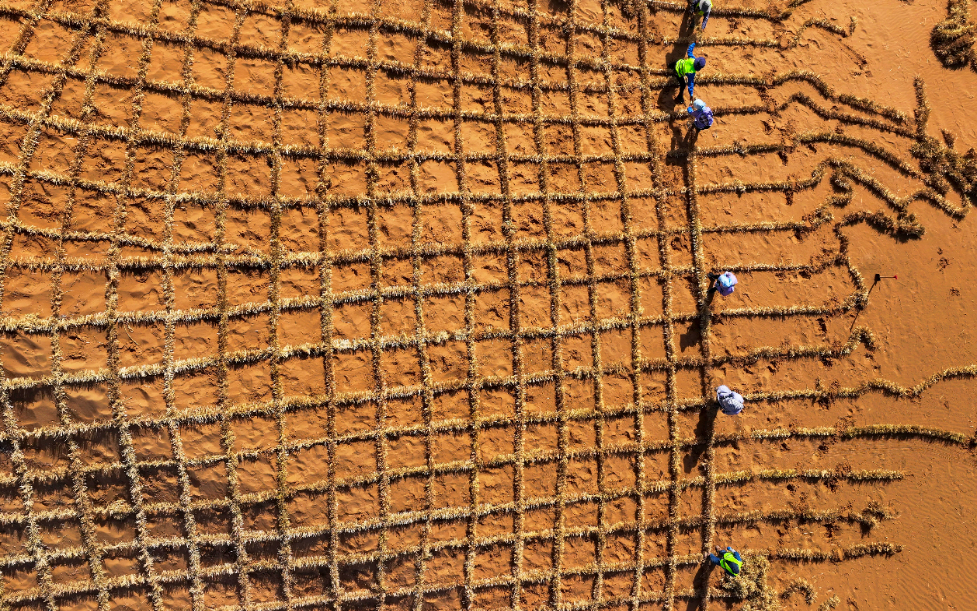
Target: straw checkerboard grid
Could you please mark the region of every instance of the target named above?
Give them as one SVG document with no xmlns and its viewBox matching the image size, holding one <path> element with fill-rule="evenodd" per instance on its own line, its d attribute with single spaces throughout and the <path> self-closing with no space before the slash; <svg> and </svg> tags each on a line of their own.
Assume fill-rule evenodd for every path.
<svg viewBox="0 0 977 611">
<path fill-rule="evenodd" d="M 0 118 L 16 154 L 0 168 L 9 186 L 0 267 L 6 299 L 17 285 L 50 286 L 50 300 L 33 315 L 3 315 L 5 342 L 47 342 L 49 374 L 3 374 L 3 531 L 13 543 L 0 548 L 0 607 L 59 609 L 87 599 L 102 609 L 124 596 L 153 608 L 422 607 L 428 598 L 469 608 L 496 606 L 578 608 L 628 607 L 728 595 L 711 589 L 677 589 L 676 574 L 701 559 L 676 553 L 679 530 L 700 531 L 703 550 L 712 548 L 715 525 L 798 517 L 794 512 L 716 516 L 715 488 L 752 480 L 838 479 L 829 472 L 714 473 L 713 448 L 736 438 L 682 437 L 679 415 L 709 408 L 709 368 L 764 358 L 844 356 L 872 335 L 858 328 L 843 347 L 765 348 L 744 356 L 713 356 L 702 239 L 707 233 L 807 231 L 831 220 L 824 207 L 807 222 L 705 227 L 699 220 L 700 195 L 766 190 L 790 197 L 830 177 L 850 197 L 852 182 L 866 187 L 897 211 L 922 198 L 956 216 L 965 213 L 928 189 L 901 200 L 849 161 L 833 159 L 819 165 L 809 182 L 698 185 L 697 158 L 770 152 L 770 145 L 695 148 L 667 153 L 683 167 L 682 185 L 668 177 L 656 127 L 677 118 L 657 110 L 653 98 L 672 83 L 659 58 L 678 38 L 653 34 L 653 12 L 679 13 L 683 6 L 578 2 L 553 7 L 476 1 L 310 6 L 198 0 L 187 5 L 181 28 L 163 27 L 174 4 L 71 7 L 44 0 L 31 5 L 0 5 L 0 15 L 15 32 L 0 71 L 0 91 L 22 87 L 28 101 L 2 105 Z M 800 80 L 853 111 L 827 110 L 802 93 L 790 98 L 824 117 L 914 138 L 921 123 L 867 100 L 836 94 L 811 73 L 790 73 L 770 81 L 749 74 L 699 79 L 766 89 Z M 736 267 L 740 273 L 847 269 L 855 290 L 838 306 L 727 310 L 724 317 L 839 315 L 866 303 L 866 285 L 843 253 L 827 264 Z M 935 429 L 757 431 L 752 438 L 875 436 L 895 432 L 965 444 L 963 437 Z M 919 172 L 881 146 L 828 131 L 798 135 L 797 142 L 851 145 L 914 178 Z M 159 282 L 162 308 L 128 309 L 128 279 L 140 275 Z M 179 119 L 168 132 L 143 125 L 149 96 L 179 102 Z M 103 279 L 106 299 L 89 310 L 64 305 L 81 276 Z M 157 363 L 127 355 L 123 337 L 153 327 L 162 343 Z M 754 402 L 856 395 L 880 388 L 870 386 L 754 394 Z M 195 273 L 212 274 L 218 291 L 212 300 L 184 307 L 180 291 Z M 112 145 L 124 152 L 124 163 L 111 178 L 86 172 L 87 160 Z M 178 216 L 188 210 L 213 217 L 208 239 L 181 240 Z M 60 198 L 52 223 L 27 220 L 38 189 L 57 187 Z M 674 339 L 676 324 L 699 324 L 701 356 L 680 357 Z M 882 215 L 850 214 L 840 224 L 868 222 L 883 231 L 914 234 L 919 227 Z M 312 249 L 290 248 L 292 214 L 314 214 Z M 268 138 L 241 138 L 241 109 L 271 114 Z M 336 146 L 333 123 L 346 117 L 362 122 L 362 146 Z M 451 129 L 446 150 L 421 150 L 424 122 Z M 200 84 L 194 64 L 222 56 L 224 84 Z M 187 435 L 209 425 L 221 451 L 197 457 Z M 210 354 L 176 354 L 182 337 L 211 330 Z M 692 447 L 704 452 L 703 476 L 683 480 L 680 457 Z M 241 448 L 237 433 L 253 421 L 267 423 L 264 446 Z M 68 367 L 65 349 L 90 337 L 93 365 Z M 283 277 L 296 271 L 313 277 L 312 291 L 283 297 Z M 702 490 L 702 515 L 681 517 L 678 498 L 685 489 Z M 403 244 L 390 245 L 388 214 L 402 211 L 411 229 Z M 235 325 L 258 320 L 265 341 L 235 346 Z M 373 467 L 359 475 L 343 472 L 343 458 L 368 447 Z M 369 323 L 357 333 L 337 328 L 342 311 L 363 307 Z M 134 50 L 127 66 L 104 69 L 99 60 L 124 41 Z M 388 120 L 402 124 L 403 147 L 381 147 L 379 124 Z M 443 218 L 461 223 L 454 240 L 433 241 L 427 228 Z M 460 435 L 468 440 L 462 456 L 440 461 L 439 440 Z M 392 450 L 406 439 L 419 442 L 419 460 L 392 465 Z M 198 24 L 219 12 L 228 18 L 223 39 L 202 36 Z M 563 563 L 568 545 L 592 544 L 592 561 L 580 567 Z M 237 71 L 245 61 L 274 75 L 265 92 Z M 676 377 L 683 372 L 700 376 L 701 396 L 679 398 Z M 214 163 L 215 179 L 207 186 L 184 170 L 202 157 Z M 683 280 L 690 283 L 697 311 L 676 313 L 673 302 Z M 141 173 L 151 153 L 164 153 L 163 178 L 148 184 Z M 255 275 L 268 289 L 235 303 L 234 287 Z M 727 38 L 704 41 L 717 46 L 778 47 L 780 41 Z M 286 190 L 302 162 L 313 168 L 307 194 Z M 527 546 L 550 549 L 550 568 L 525 567 Z M 64 167 L 45 166 L 45 146 L 69 142 Z M 795 7 L 781 14 L 730 8 L 729 16 L 782 22 Z M 462 306 L 454 328 L 430 328 L 429 322 L 452 305 Z M 157 211 L 151 236 L 136 233 L 130 214 Z M 477 264 L 490 256 L 502 262 L 502 279 L 482 280 Z M 366 271 L 368 283 L 345 291 L 333 285 L 353 269 Z M 258 238 L 242 247 L 227 227 L 243 219 Z M 883 388 L 897 394 L 917 394 L 940 378 L 974 374 L 966 368 L 942 373 L 915 389 Z M 716 108 L 718 116 L 778 111 L 773 101 L 764 106 Z M 77 532 L 76 544 L 47 545 L 46 534 L 66 527 Z M 812 550 L 767 550 L 771 558 L 829 559 Z M 687 239 L 692 265 L 673 262 L 672 238 Z M 340 431 L 347 413 L 370 413 L 370 427 Z M 645 463 L 653 456 L 667 456 L 667 479 L 652 478 Z M 654 521 L 645 505 L 654 494 L 667 497 L 667 514 Z M 161 74 L 154 60 L 167 50 L 180 56 L 179 68 Z M 413 482 L 424 490 L 409 506 L 397 505 L 397 492 Z M 295 391 L 294 372 L 320 371 L 310 391 Z M 848 557 L 895 552 L 889 543 L 847 549 Z M 458 574 L 433 578 L 435 563 L 461 557 Z M 82 100 L 66 118 L 54 112 L 73 87 Z M 583 231 L 561 234 L 562 213 L 580 213 Z M 381 57 L 381 47 L 398 38 L 412 57 Z M 899 472 L 846 473 L 841 479 L 888 481 Z M 306 135 L 294 142 L 284 131 L 300 116 L 309 118 Z M 511 489 L 499 499 L 484 484 L 504 472 Z M 146 438 L 159 436 L 168 449 L 153 457 L 141 456 Z M 391 333 L 392 303 L 402 305 L 408 330 Z M 594 428 L 593 442 L 580 447 L 570 435 L 578 424 Z M 668 439 L 647 438 L 648 419 L 666 420 Z M 402 85 L 401 103 L 381 101 L 380 84 Z M 504 549 L 507 560 L 498 574 L 485 575 L 484 562 Z M 89 223 L 92 200 L 108 203 L 102 228 Z M 180 390 L 205 381 L 214 387 L 210 402 Z M 588 151 L 588 129 L 606 135 L 610 149 Z M 386 269 L 407 265 L 406 283 L 388 286 Z M 527 364 L 527 350 L 542 348 L 547 363 L 537 371 Z M 546 528 L 527 525 L 528 515 L 543 509 L 553 518 Z M 649 358 L 645 333 L 660 338 L 664 358 Z M 569 150 L 556 150 L 549 136 L 559 128 L 569 133 Z M 460 264 L 460 278 L 432 283 L 426 278 Z M 606 249 L 623 249 L 623 265 L 605 270 Z M 546 450 L 526 442 L 555 429 L 555 446 Z M 368 498 L 369 516 L 343 513 L 355 499 Z M 253 490 L 244 480 L 269 465 L 266 485 Z M 585 291 L 580 316 L 568 315 L 573 290 Z M 654 244 L 656 270 L 641 262 L 641 244 Z M 158 397 L 158 407 L 136 413 L 134 397 Z M 569 341 L 586 345 L 585 363 L 571 362 Z M 826 20 L 808 20 L 792 41 L 810 26 L 845 35 Z M 485 448 L 500 431 L 510 448 L 492 455 Z M 374 537 L 367 550 L 350 552 L 346 544 L 358 536 Z M 349 374 L 359 361 L 367 388 L 351 388 Z M 316 34 L 313 49 L 293 45 L 299 30 Z M 214 130 L 202 136 L 195 123 L 210 108 Z M 244 35 L 258 17 L 268 45 Z M 860 521 L 860 516 L 830 511 L 812 519 Z M 421 408 L 414 423 L 403 424 L 400 411 L 413 403 Z M 640 135 L 644 150 L 626 148 L 624 130 Z M 494 349 L 506 357 L 500 370 L 485 373 Z M 668 207 L 678 201 L 688 222 L 673 224 Z M 552 114 L 551 97 L 562 96 L 570 114 Z M 611 439 L 611 426 L 628 422 L 627 440 Z M 610 292 L 628 305 L 610 312 L 603 299 Z M 395 531 L 416 528 L 417 540 L 403 545 Z M 441 104 L 422 98 L 425 85 L 441 90 Z M 654 537 L 664 538 L 664 556 L 647 552 Z M 313 76 L 304 90 L 288 80 L 301 72 Z M 488 129 L 488 144 L 469 136 L 472 126 Z M 529 297 L 541 295 L 549 308 L 532 312 Z M 597 514 L 591 525 L 573 517 L 586 508 Z M 353 34 L 366 42 L 362 54 L 348 47 Z M 444 411 L 453 397 L 465 404 L 458 414 Z M 317 519 L 303 512 L 300 501 L 320 507 Z M 239 388 L 264 375 L 266 389 Z M 623 338 L 624 356 L 609 350 L 614 338 Z M 393 574 L 405 564 L 412 575 L 405 582 Z M 391 366 L 402 351 L 415 363 Z M 214 499 L 203 488 L 222 478 Z M 660 285 L 661 302 L 642 296 Z M 416 374 L 398 385 L 402 365 Z M 463 536 L 437 534 L 460 524 Z M 612 522 L 623 506 L 633 517 Z M 548 391 L 553 409 L 538 409 Z M 91 446 L 111 449 L 92 459 Z M 647 380 L 661 376 L 663 393 Z"/>
</svg>

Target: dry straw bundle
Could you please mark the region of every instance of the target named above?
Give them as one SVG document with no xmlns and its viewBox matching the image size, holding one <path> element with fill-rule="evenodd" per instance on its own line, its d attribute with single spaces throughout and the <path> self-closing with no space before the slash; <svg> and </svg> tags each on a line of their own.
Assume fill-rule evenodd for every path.
<svg viewBox="0 0 977 611">
<path fill-rule="evenodd" d="M 818 607 L 818 611 L 831 611 L 836 608 L 840 603 L 840 599 L 837 595 L 833 595 Z"/>
<path fill-rule="evenodd" d="M 917 101 L 917 140 L 911 150 L 913 156 L 917 158 L 923 171 L 927 173 L 926 182 L 939 196 L 944 196 L 952 189 L 960 193 L 964 204 L 964 208 L 969 208 L 977 195 L 977 152 L 973 149 L 962 155 L 954 150 L 954 137 L 949 132 L 944 132 L 945 145 L 941 144 L 933 137 L 928 135 L 925 130 L 930 111 L 922 79 L 917 78 L 915 82 Z"/>
<path fill-rule="evenodd" d="M 948 0 L 948 16 L 934 27 L 931 36 L 931 44 L 937 57 L 945 66 L 953 68 L 964 67 L 968 65 L 977 71 L 977 53 L 974 48 L 975 42 L 975 26 L 970 17 L 970 3 L 965 0 Z"/>
<path fill-rule="evenodd" d="M 817 598 L 817 593 L 814 587 L 806 580 L 802 578 L 798 578 L 791 582 L 789 586 L 781 593 L 781 598 L 785 600 L 789 599 L 794 593 L 798 593 L 802 595 L 806 604 L 813 605 Z"/>
</svg>

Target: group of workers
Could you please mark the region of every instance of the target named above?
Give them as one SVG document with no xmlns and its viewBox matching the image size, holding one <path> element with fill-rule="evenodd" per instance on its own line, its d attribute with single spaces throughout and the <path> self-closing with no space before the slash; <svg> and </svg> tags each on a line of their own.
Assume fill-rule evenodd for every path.
<svg viewBox="0 0 977 611">
<path fill-rule="evenodd" d="M 696 134 L 702 130 L 708 129 L 712 126 L 714 119 L 712 111 L 703 100 L 694 97 L 695 76 L 697 72 L 705 67 L 707 58 L 694 56 L 694 51 L 696 43 L 688 45 L 686 57 L 668 65 L 680 82 L 679 96 L 682 96 L 682 88 L 687 86 L 692 103 L 686 110 L 692 120 L 691 126 Z M 712 0 L 689 0 L 689 10 L 695 15 L 703 15 L 702 29 L 705 30 L 712 8 Z"/>
<path fill-rule="evenodd" d="M 692 120 L 691 126 L 695 133 L 711 127 L 713 123 L 713 115 L 711 109 L 700 99 L 694 97 L 695 74 L 706 66 L 706 58 L 694 56 L 695 43 L 688 45 L 686 57 L 670 65 L 680 82 L 679 96 L 686 85 L 693 104 L 686 109 Z M 707 554 L 708 560 L 714 565 L 721 567 L 727 575 L 734 577 L 738 576 L 743 565 L 743 560 L 738 551 L 728 546 L 724 549 L 717 547 L 717 554 Z M 722 412 L 733 417 L 744 410 L 744 400 L 742 396 L 724 385 L 717 387 L 717 401 Z M 715 291 L 724 297 L 733 293 L 737 280 L 733 273 L 728 271 L 720 274 L 710 273 L 710 292 Z M 694 16 L 699 15 L 703 17 L 701 28 L 705 29 L 711 14 L 712 0 L 689 0 L 688 8 Z"/>
<path fill-rule="evenodd" d="M 717 401 L 722 412 L 727 415 L 734 416 L 740 413 L 744 408 L 744 400 L 741 395 L 733 391 L 723 384 L 717 388 Z M 717 291 L 721 295 L 725 297 L 733 293 L 738 282 L 736 276 L 731 272 L 728 271 L 721 274 L 710 273 L 708 277 L 712 283 L 710 287 L 710 292 Z"/>
</svg>

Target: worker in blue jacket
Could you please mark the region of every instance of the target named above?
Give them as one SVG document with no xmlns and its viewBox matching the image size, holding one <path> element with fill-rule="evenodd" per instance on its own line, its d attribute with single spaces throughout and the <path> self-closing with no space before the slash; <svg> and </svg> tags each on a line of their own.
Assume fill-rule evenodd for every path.
<svg viewBox="0 0 977 611">
<path fill-rule="evenodd" d="M 692 119 L 692 126 L 695 130 L 700 131 L 708 129 L 713 125 L 714 117 L 712 111 L 702 99 L 695 99 L 692 106 L 688 107 L 687 111 Z"/>
<path fill-rule="evenodd" d="M 674 65 L 674 70 L 677 77 L 683 87 L 687 85 L 690 97 L 694 97 L 694 85 L 696 73 L 704 68 L 706 64 L 706 57 L 696 57 L 693 53 L 696 43 L 691 43 L 687 50 L 687 57 L 676 61 Z"/>
<path fill-rule="evenodd" d="M 715 565 L 719 565 L 729 575 L 733 577 L 738 576 L 741 570 L 743 562 L 739 552 L 728 546 L 725 550 L 718 548 L 717 549 L 721 556 L 709 554 L 708 559 Z"/>
<path fill-rule="evenodd" d="M 722 385 L 717 388 L 717 400 L 723 413 L 732 416 L 738 415 L 744 408 L 744 399 L 740 394 L 733 391 L 725 385 Z"/>
</svg>

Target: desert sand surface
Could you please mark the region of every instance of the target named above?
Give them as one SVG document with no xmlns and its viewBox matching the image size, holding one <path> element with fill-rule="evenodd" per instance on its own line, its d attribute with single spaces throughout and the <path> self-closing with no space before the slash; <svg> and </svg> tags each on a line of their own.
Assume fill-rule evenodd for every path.
<svg viewBox="0 0 977 611">
<path fill-rule="evenodd" d="M 1 1 L 0 10 L 0 161 L 0 611 L 462 609 L 774 610 L 975 609 L 975 396 L 977 385 L 977 237 L 970 211 L 977 184 L 977 69 L 971 33 L 946 46 L 964 65 L 945 67 L 930 40 L 935 27 L 952 12 L 966 29 L 972 1 L 718 0 L 704 32 L 679 2 L 598 0 Z M 694 90 L 716 113 L 713 129 L 693 135 L 684 109 L 691 101 L 666 67 L 693 42 L 707 61 Z M 704 560 L 704 553 L 728 544 L 743 553 L 746 570 L 734 581 Z M 722 383 L 745 395 L 747 408 L 736 418 L 718 412 L 714 389 Z M 708 273 L 734 271 L 740 282 L 731 296 L 711 294 Z"/>
</svg>

